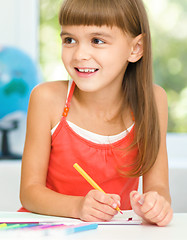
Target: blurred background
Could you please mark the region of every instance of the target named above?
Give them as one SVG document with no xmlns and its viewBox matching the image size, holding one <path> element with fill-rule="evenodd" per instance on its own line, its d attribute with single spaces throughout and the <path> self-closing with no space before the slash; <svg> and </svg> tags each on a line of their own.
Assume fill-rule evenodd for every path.
<svg viewBox="0 0 187 240">
<path fill-rule="evenodd" d="M 169 112 L 169 117 L 168 132 L 187 132 L 187 51 L 187 0 L 144 0 L 149 17 L 151 29 L 152 37 L 154 64 L 154 76 L 155 82 L 163 87 L 166 91 L 168 96 Z M 40 0 L 40 20 L 39 39 L 40 43 L 39 52 L 39 60 L 42 70 L 44 78 L 47 81 L 62 79 L 67 79 L 67 75 L 63 67 L 60 59 L 61 49 L 61 43 L 59 35 L 60 30 L 58 23 L 58 8 L 61 2 L 58 0 Z"/>
<path fill-rule="evenodd" d="M 0 189 L 0 210 L 14 210 L 20 205 L 19 200 L 19 183 L 21 163 L 21 157 L 24 144 L 27 110 L 30 92 L 34 86 L 44 81 L 64 80 L 68 79 L 68 75 L 61 61 L 61 50 L 60 27 L 58 21 L 58 14 L 60 5 L 63 0 L 0 0 L 0 181 L 5 183 Z M 154 81 L 165 89 L 168 97 L 169 113 L 167 143 L 169 160 L 171 192 L 174 199 L 175 211 L 187 211 L 187 192 L 185 184 L 187 181 L 187 66 L 187 0 L 143 0 L 147 10 L 150 23 L 152 38 L 154 73 Z M 183 198 L 179 204 L 176 198 L 180 193 L 181 188 L 186 191 Z M 7 198 L 14 199 L 16 195 L 15 204 L 7 202 Z M 180 188 L 174 186 L 180 186 Z"/>
</svg>

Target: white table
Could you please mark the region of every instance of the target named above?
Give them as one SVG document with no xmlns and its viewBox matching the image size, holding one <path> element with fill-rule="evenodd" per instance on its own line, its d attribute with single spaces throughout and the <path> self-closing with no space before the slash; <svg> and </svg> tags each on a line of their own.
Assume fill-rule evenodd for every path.
<svg viewBox="0 0 187 240">
<path fill-rule="evenodd" d="M 166 227 L 158 227 L 154 225 L 145 224 L 139 225 L 99 225 L 97 229 L 73 234 L 66 236 L 62 236 L 62 238 L 58 238 L 52 237 L 45 239 L 52 240 L 60 239 L 67 240 L 124 240 L 128 239 L 133 240 L 187 240 L 187 213 L 175 213 L 172 222 Z M 41 239 L 37 237 L 33 239 L 35 240 Z M 8 239 L 5 236 L 3 239 L 4 240 Z M 19 239 L 13 238 L 15 240 Z"/>
<path fill-rule="evenodd" d="M 181 213 L 177 213 L 179 214 L 174 214 L 174 217 L 171 223 L 166 227 L 158 227 L 154 225 L 143 224 L 141 225 L 131 225 L 109 226 L 111 225 L 105 226 L 99 226 L 97 230 L 95 230 L 88 232 L 84 232 L 68 236 L 68 240 L 123 240 L 127 240 L 125 239 L 134 240 L 187 240 L 187 213 L 183 214 Z"/>
</svg>

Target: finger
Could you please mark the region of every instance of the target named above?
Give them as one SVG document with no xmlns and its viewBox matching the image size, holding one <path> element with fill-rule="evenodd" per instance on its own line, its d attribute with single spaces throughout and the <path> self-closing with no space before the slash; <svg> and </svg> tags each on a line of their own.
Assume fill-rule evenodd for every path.
<svg viewBox="0 0 187 240">
<path fill-rule="evenodd" d="M 93 218 L 98 221 L 109 221 L 113 218 L 117 211 L 111 208 L 110 206 L 96 202 L 93 206 L 89 211 L 89 215 L 93 217 L 90 218 L 93 219 Z M 89 220 L 90 222 L 90 219 Z"/>
<path fill-rule="evenodd" d="M 97 221 L 102 221 L 106 222 L 111 220 L 114 216 L 116 214 L 112 215 L 114 214 L 109 214 L 105 212 L 101 211 L 97 211 L 97 212 L 94 216 L 99 220 Z"/>
<path fill-rule="evenodd" d="M 117 205 L 119 208 L 121 205 L 121 197 L 119 195 L 115 194 L 108 194 L 108 196 L 110 196 L 114 201 Z"/>
<path fill-rule="evenodd" d="M 130 194 L 130 199 L 132 202 L 136 201 L 136 194 L 138 196 L 139 193 L 136 191 L 131 191 Z"/>
<path fill-rule="evenodd" d="M 103 193 L 96 190 L 89 193 L 89 195 L 87 199 L 85 199 L 85 206 L 91 206 L 91 208 L 90 209 L 98 211 L 97 213 L 96 212 L 91 212 L 91 215 L 96 216 L 96 215 L 96 213 L 98 218 L 100 218 L 104 220 L 108 220 L 110 217 L 110 219 L 115 215 L 117 214 L 117 210 L 115 209 L 117 206 L 117 205 L 111 197 Z M 108 216 L 104 216 L 104 218 L 103 219 L 103 214 L 110 215 Z"/>
<path fill-rule="evenodd" d="M 141 210 L 144 214 L 148 213 L 155 205 L 157 201 L 158 197 L 158 193 L 156 192 L 150 192 L 152 193 L 148 192 L 150 193 L 144 195 L 144 201 L 142 205 Z"/>
<path fill-rule="evenodd" d="M 144 197 L 144 195 L 142 195 L 138 192 L 136 191 L 132 191 L 130 194 L 130 200 L 132 208 L 136 214 L 142 217 L 144 216 L 144 215 L 141 210 L 142 205 Z"/>
<path fill-rule="evenodd" d="M 85 203 L 82 208 L 81 214 L 80 215 L 80 219 L 86 221 L 110 221 L 116 213 L 117 211 L 110 207 L 111 206 L 106 205 L 94 200 L 93 198 L 87 198 L 86 200 L 85 198 Z"/>
<path fill-rule="evenodd" d="M 156 200 L 156 201 L 153 208 L 151 208 L 147 213 L 146 211 L 145 216 L 148 220 L 149 219 L 154 222 L 158 221 L 159 220 L 163 220 L 161 219 L 165 216 L 165 212 L 166 212 L 164 208 L 165 199 L 163 197 L 159 196 Z"/>
<path fill-rule="evenodd" d="M 115 200 L 110 196 L 112 195 L 105 194 L 101 192 L 97 191 L 97 193 L 93 195 L 93 198 L 100 203 L 104 205 L 107 205 L 114 210 L 115 210 L 118 205 L 119 204 L 115 202 Z"/>
<path fill-rule="evenodd" d="M 116 209 L 117 205 L 115 202 L 112 206 L 111 206 L 107 204 L 104 204 L 99 202 L 95 202 L 95 203 L 93 207 L 93 208 L 99 211 L 101 211 L 99 212 L 106 214 L 111 216 L 109 217 L 112 217 L 118 213 Z M 102 215 L 104 214 L 100 214 Z"/>
<path fill-rule="evenodd" d="M 167 219 L 169 219 L 170 213 L 171 212 L 172 214 L 172 210 L 169 203 L 167 201 L 163 208 L 161 212 L 159 213 L 161 214 L 159 214 L 150 220 L 160 225 L 161 226 L 162 224 L 165 225 L 163 224 L 167 225 Z"/>
<path fill-rule="evenodd" d="M 109 221 L 113 218 L 108 216 L 103 216 L 100 214 L 94 211 L 93 210 L 93 215 L 90 214 L 85 216 L 84 219 L 80 219 L 87 222 L 104 222 Z"/>
<path fill-rule="evenodd" d="M 158 226 L 165 226 L 169 224 L 173 217 L 173 211 L 171 208 L 168 213 L 163 220 L 157 223 Z"/>
<path fill-rule="evenodd" d="M 142 205 L 144 201 L 144 195 L 142 195 L 138 192 L 136 191 L 132 191 L 130 194 L 130 200 L 132 208 L 136 208 L 140 209 L 140 208 Z"/>
<path fill-rule="evenodd" d="M 143 195 L 142 195 L 137 191 L 132 191 L 130 194 L 130 199 L 132 203 L 138 203 L 142 205 L 144 200 L 142 199 L 144 199 Z"/>
</svg>

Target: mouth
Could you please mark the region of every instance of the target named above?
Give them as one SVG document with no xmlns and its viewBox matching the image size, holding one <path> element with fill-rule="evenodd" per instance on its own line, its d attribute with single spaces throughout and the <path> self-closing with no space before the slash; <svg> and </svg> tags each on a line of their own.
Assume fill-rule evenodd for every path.
<svg viewBox="0 0 187 240">
<path fill-rule="evenodd" d="M 92 68 L 75 68 L 76 71 L 82 73 L 93 73 L 99 70 L 100 69 Z"/>
</svg>

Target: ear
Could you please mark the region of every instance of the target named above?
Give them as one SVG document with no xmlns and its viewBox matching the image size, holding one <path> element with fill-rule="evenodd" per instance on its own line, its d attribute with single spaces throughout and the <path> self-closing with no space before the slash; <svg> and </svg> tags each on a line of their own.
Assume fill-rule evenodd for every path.
<svg viewBox="0 0 187 240">
<path fill-rule="evenodd" d="M 143 35 L 141 34 L 139 35 L 133 39 L 132 44 L 132 48 L 131 53 L 128 59 L 129 62 L 137 62 L 143 55 Z"/>
</svg>

